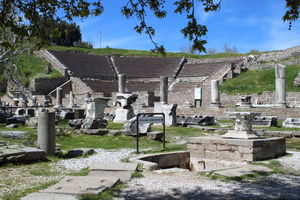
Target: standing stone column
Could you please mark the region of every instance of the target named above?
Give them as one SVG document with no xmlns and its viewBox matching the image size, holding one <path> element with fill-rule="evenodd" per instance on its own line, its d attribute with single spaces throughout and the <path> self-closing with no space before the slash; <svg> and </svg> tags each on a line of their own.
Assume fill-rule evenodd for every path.
<svg viewBox="0 0 300 200">
<path fill-rule="evenodd" d="M 37 105 L 37 97 L 36 96 L 32 96 L 31 100 L 32 102 L 32 107 L 36 107 Z"/>
<path fill-rule="evenodd" d="M 56 106 L 54 106 L 58 108 L 62 107 L 62 88 L 58 87 L 56 90 Z"/>
<path fill-rule="evenodd" d="M 69 98 L 69 107 L 72 108 L 74 107 L 74 96 L 72 91 L 70 91 Z"/>
<path fill-rule="evenodd" d="M 124 74 L 119 74 L 118 77 L 118 89 L 119 93 L 126 93 L 126 75 Z"/>
<path fill-rule="evenodd" d="M 276 97 L 276 106 L 281 107 L 285 107 L 287 106 L 286 97 L 286 85 L 285 76 L 286 66 L 285 66 L 281 64 L 276 64 L 275 67 L 275 73 L 276 81 L 275 79 Z"/>
<path fill-rule="evenodd" d="M 168 104 L 168 77 L 162 76 L 160 78 L 160 100 L 161 104 Z"/>
<path fill-rule="evenodd" d="M 55 113 L 53 112 L 39 112 L 38 115 L 38 145 L 40 148 L 41 149 L 45 151 L 47 155 L 53 155 L 55 152 Z"/>
<path fill-rule="evenodd" d="M 218 108 L 221 107 L 220 99 L 219 86 L 219 81 L 217 80 L 211 80 L 211 102 L 210 107 L 214 107 Z"/>
</svg>

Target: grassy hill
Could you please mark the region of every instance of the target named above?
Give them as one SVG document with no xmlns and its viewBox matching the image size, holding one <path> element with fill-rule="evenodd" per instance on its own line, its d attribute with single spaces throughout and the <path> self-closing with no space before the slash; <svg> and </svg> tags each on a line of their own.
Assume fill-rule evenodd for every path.
<svg viewBox="0 0 300 200">
<path fill-rule="evenodd" d="M 255 93 L 260 94 L 266 91 L 275 91 L 275 69 L 266 69 L 264 70 L 253 70 L 245 72 L 241 74 L 237 77 L 226 81 L 220 87 L 221 92 L 229 94 L 251 94 Z M 300 66 L 295 65 L 291 65 L 286 67 L 286 88 L 288 92 L 300 92 L 300 87 L 293 86 L 294 79 L 297 75 L 299 70 L 300 70 Z"/>
<path fill-rule="evenodd" d="M 19 59 L 17 63 L 18 71 L 19 69 L 19 77 L 20 81 L 26 86 L 29 86 L 30 81 L 35 78 L 53 78 L 62 77 L 63 75 L 59 72 L 56 70 L 52 68 L 50 72 L 46 74 L 45 70 L 48 64 L 45 60 L 34 55 L 24 55 L 19 58 Z"/>
<path fill-rule="evenodd" d="M 150 51 L 140 50 L 129 50 L 125 49 L 107 48 L 96 49 L 92 48 L 88 48 L 70 47 L 56 46 L 52 46 L 47 48 L 47 49 L 52 50 L 56 50 L 67 51 L 65 50 L 73 51 L 77 51 L 96 54 L 109 55 L 131 56 L 143 56 L 158 57 L 162 57 L 164 56 L 158 53 L 154 53 Z M 229 57 L 245 55 L 247 54 L 226 53 L 219 53 L 212 55 L 196 55 L 185 53 L 180 52 L 176 53 L 171 52 L 167 52 L 166 57 L 177 57 L 198 58 L 198 59 L 215 58 Z"/>
</svg>

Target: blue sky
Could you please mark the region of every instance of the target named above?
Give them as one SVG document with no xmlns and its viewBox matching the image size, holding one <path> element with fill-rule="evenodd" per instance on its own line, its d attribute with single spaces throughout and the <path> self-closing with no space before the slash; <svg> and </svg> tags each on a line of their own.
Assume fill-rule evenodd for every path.
<svg viewBox="0 0 300 200">
<path fill-rule="evenodd" d="M 201 4 L 197 5 L 197 20 L 208 27 L 208 33 L 205 38 L 208 42 L 205 47 L 208 49 L 213 47 L 219 52 L 221 52 L 225 43 L 231 47 L 235 46 L 239 52 L 244 53 L 248 52 L 253 49 L 261 51 L 274 50 L 278 50 L 300 45 L 300 19 L 293 24 L 292 30 L 288 31 L 288 22 L 284 23 L 281 19 L 285 11 L 285 0 L 223 0 L 221 10 L 217 12 L 204 13 Z M 153 45 L 146 35 L 140 35 L 132 29 L 138 23 L 136 19 L 126 19 L 120 12 L 121 8 L 128 0 L 102 0 L 104 7 L 104 13 L 97 17 L 90 17 L 82 21 L 78 20 L 75 22 L 81 26 L 83 40 L 91 42 L 95 48 L 99 48 L 100 44 L 100 30 L 102 34 L 101 44 L 102 48 L 108 46 L 114 48 L 145 50 L 153 49 Z M 184 38 L 180 31 L 185 25 L 186 21 L 185 15 L 180 15 L 173 13 L 174 7 L 172 1 L 168 0 L 166 6 L 168 13 L 167 18 L 159 19 L 150 14 L 147 17 L 148 25 L 152 26 L 157 30 L 154 38 L 157 43 L 164 45 L 167 51 L 172 52 L 179 52 L 182 48 L 190 46 L 190 42 Z"/>
</svg>

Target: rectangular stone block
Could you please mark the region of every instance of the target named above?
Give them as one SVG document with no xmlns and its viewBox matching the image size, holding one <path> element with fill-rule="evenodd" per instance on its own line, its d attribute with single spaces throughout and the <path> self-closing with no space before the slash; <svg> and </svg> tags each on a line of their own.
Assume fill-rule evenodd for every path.
<svg viewBox="0 0 300 200">
<path fill-rule="evenodd" d="M 216 151 L 217 149 L 217 145 L 215 144 L 209 143 L 211 144 L 205 144 L 204 147 L 205 151 Z"/>
<path fill-rule="evenodd" d="M 239 148 L 238 146 L 238 151 L 243 154 L 249 154 L 253 153 L 253 147 L 248 147 L 240 146 Z"/>
</svg>

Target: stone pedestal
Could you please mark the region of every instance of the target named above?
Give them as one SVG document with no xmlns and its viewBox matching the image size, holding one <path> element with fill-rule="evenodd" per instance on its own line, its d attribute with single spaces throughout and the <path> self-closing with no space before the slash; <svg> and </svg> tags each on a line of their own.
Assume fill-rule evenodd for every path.
<svg viewBox="0 0 300 200">
<path fill-rule="evenodd" d="M 251 96 L 241 96 L 240 99 L 241 97 L 241 102 L 239 103 L 239 107 L 242 108 L 251 108 L 252 106 L 251 100 Z"/>
<path fill-rule="evenodd" d="M 211 80 L 211 102 L 210 107 L 217 108 L 223 107 L 222 106 L 220 102 L 219 84 L 219 81 L 217 80 Z"/>
<path fill-rule="evenodd" d="M 130 106 L 125 109 L 123 108 L 117 108 L 115 111 L 115 117 L 113 121 L 114 122 L 125 122 L 133 118 L 134 117 L 135 117 L 134 111 L 132 107 L 133 106 Z"/>
<path fill-rule="evenodd" d="M 176 114 L 177 104 L 166 104 L 156 103 L 154 108 L 154 112 L 157 113 L 164 113 L 165 115 L 165 125 L 168 126 L 176 126 L 177 124 L 177 119 Z"/>
<path fill-rule="evenodd" d="M 41 149 L 45 151 L 47 155 L 53 155 L 55 152 L 55 113 L 53 112 L 39 112 L 38 115 L 38 145 L 40 148 Z"/>
<path fill-rule="evenodd" d="M 104 118 L 104 110 L 107 105 L 107 102 L 111 99 L 107 98 L 89 98 L 91 99 L 87 102 L 86 109 L 86 118 L 95 119 L 100 119 Z"/>
<path fill-rule="evenodd" d="M 230 130 L 225 134 L 221 137 L 227 138 L 231 138 L 248 139 L 259 138 L 260 136 L 256 134 L 256 132 L 252 130 L 252 122 L 256 116 L 260 115 L 260 113 L 248 112 L 233 112 L 229 113 L 226 113 L 230 115 L 230 117 L 234 119 L 234 130 Z"/>
<path fill-rule="evenodd" d="M 116 122 L 125 122 L 129 120 L 135 116 L 133 108 L 131 105 L 131 104 L 135 102 L 138 97 L 138 95 L 137 94 L 119 93 L 117 95 L 117 102 L 121 107 L 116 109 L 115 112 L 115 117 L 113 121 Z"/>
<path fill-rule="evenodd" d="M 216 159 L 220 161 L 222 160 L 235 161 L 239 162 L 245 161 L 249 162 L 261 160 L 272 159 L 285 155 L 286 151 L 286 147 L 285 138 L 278 138 L 280 137 L 272 138 L 248 139 L 235 139 L 223 138 L 219 136 L 207 136 L 203 137 L 194 137 L 188 138 L 187 150 L 190 152 L 191 156 L 201 161 L 205 159 Z"/>
</svg>

